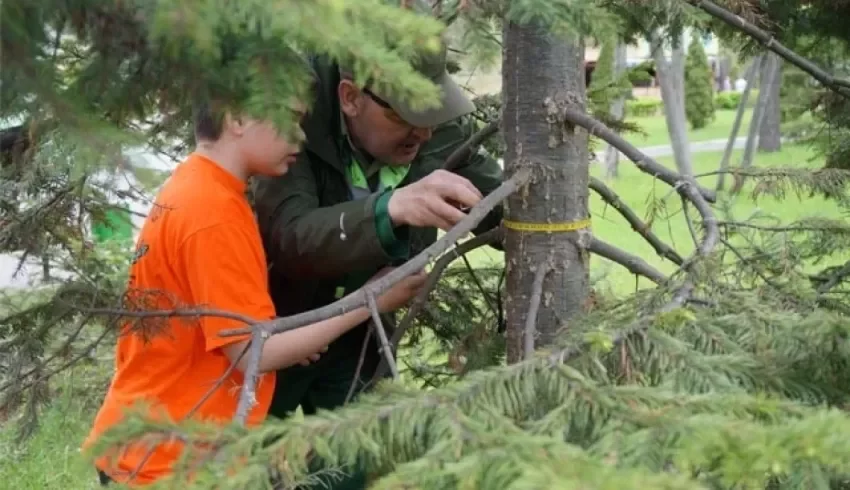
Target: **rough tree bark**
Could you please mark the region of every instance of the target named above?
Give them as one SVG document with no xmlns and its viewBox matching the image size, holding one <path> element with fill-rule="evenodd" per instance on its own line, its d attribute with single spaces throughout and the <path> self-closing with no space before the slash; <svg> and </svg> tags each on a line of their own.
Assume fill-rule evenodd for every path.
<svg viewBox="0 0 850 490">
<path fill-rule="evenodd" d="M 752 88 L 756 78 L 759 68 L 763 62 L 763 55 L 759 55 L 753 60 L 748 68 L 745 76 L 746 86 L 741 96 L 740 103 L 736 112 L 736 116 L 720 165 L 717 182 L 715 190 L 719 191 L 723 190 L 725 183 L 725 172 L 728 168 L 728 166 L 740 128 Z"/>
<path fill-rule="evenodd" d="M 611 145 L 607 145 L 603 160 L 606 179 L 618 178 L 619 151 Z M 614 47 L 614 67 L 613 72 L 615 77 L 620 77 L 627 70 L 627 45 L 619 40 Z M 612 102 L 610 113 L 615 119 L 621 119 L 624 115 L 625 101 L 625 97 L 619 97 Z"/>
<path fill-rule="evenodd" d="M 589 230 L 550 232 L 517 230 L 511 223 L 556 223 L 575 222 L 588 219 L 588 132 L 565 123 L 563 107 L 585 110 L 585 93 L 583 63 L 584 45 L 582 39 L 553 36 L 543 26 L 505 22 L 504 31 L 503 70 L 503 130 L 506 144 L 505 165 L 508 177 L 522 168 L 531 167 L 534 173 L 528 187 L 507 198 L 505 223 L 507 346 L 508 362 L 516 362 L 523 357 L 525 343 L 524 332 L 529 310 L 533 310 L 532 293 L 536 271 L 543 266 L 549 269 L 543 281 L 542 296 L 536 320 L 535 348 L 550 344 L 557 330 L 582 313 L 588 291 L 588 256 L 586 250 L 591 238 Z"/>
<path fill-rule="evenodd" d="M 767 98 L 763 109 L 762 122 L 759 130 L 758 147 L 758 151 L 763 152 L 776 152 L 781 150 L 781 124 L 780 91 L 782 79 L 782 60 L 775 54 L 771 53 L 769 56 L 773 58 L 773 71 L 770 75 L 770 85 L 762 86 L 761 90 L 767 92 Z M 767 81 L 768 77 L 765 71 L 765 75 L 762 79 Z"/>
<path fill-rule="evenodd" d="M 689 148 L 684 99 L 684 64 L 685 56 L 684 43 L 681 39 L 673 46 L 670 62 L 666 58 L 663 47 L 663 40 L 656 32 L 650 35 L 650 43 L 656 67 L 664 108 L 665 117 L 676 164 L 680 173 L 684 175 L 693 175 L 693 168 Z"/>
</svg>

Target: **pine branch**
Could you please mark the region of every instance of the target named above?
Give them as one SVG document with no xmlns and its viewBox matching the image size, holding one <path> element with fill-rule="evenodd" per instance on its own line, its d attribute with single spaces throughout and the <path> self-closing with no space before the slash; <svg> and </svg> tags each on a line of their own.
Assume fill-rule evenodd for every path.
<svg viewBox="0 0 850 490">
<path fill-rule="evenodd" d="M 642 221 L 632 209 L 609 187 L 603 182 L 595 177 L 591 177 L 589 183 L 589 187 L 593 190 L 607 203 L 616 209 L 629 223 L 634 231 L 643 236 L 659 255 L 666 258 L 676 264 L 681 265 L 684 260 L 674 249 L 665 243 L 653 233 L 651 227 Z"/>
<path fill-rule="evenodd" d="M 741 31 L 758 41 L 767 49 L 775 53 L 812 76 L 824 85 L 845 98 L 850 98 L 850 81 L 838 78 L 824 71 L 812 62 L 780 43 L 770 34 L 759 28 L 740 16 L 708 0 L 682 0 L 704 11 L 710 15 Z"/>
<path fill-rule="evenodd" d="M 638 256 L 631 254 L 608 243 L 594 237 L 588 247 L 589 251 L 621 265 L 634 274 L 643 276 L 660 285 L 666 282 L 666 276 Z"/>
</svg>

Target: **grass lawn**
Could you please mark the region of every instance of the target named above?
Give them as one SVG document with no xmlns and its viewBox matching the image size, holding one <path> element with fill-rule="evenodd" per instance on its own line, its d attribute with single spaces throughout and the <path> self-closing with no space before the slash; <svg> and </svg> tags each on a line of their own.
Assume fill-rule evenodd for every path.
<svg viewBox="0 0 850 490">
<path fill-rule="evenodd" d="M 626 140 L 638 147 L 669 145 L 669 137 L 665 118 L 662 114 L 657 116 L 631 118 L 627 120 L 638 125 L 646 135 L 636 134 L 626 134 Z M 718 110 L 714 120 L 707 126 L 698 130 L 688 129 L 689 143 L 719 139 L 728 139 L 736 114 L 736 110 Z M 738 137 L 746 137 L 752 115 L 752 110 L 748 109 L 744 114 L 742 123 L 738 133 Z"/>
<path fill-rule="evenodd" d="M 23 446 L 15 446 L 12 422 L 8 421 L 0 436 L 0 472 L 5 487 L 23 490 L 70 489 L 97 489 L 95 472 L 80 456 L 78 448 L 89 429 L 92 416 L 101 399 L 97 394 L 105 387 L 92 382 L 91 373 L 102 374 L 111 367 L 110 361 L 104 360 L 100 365 L 82 368 L 82 372 L 70 373 L 58 382 L 61 387 L 75 386 L 74 390 L 63 389 L 43 416 L 41 430 Z M 631 229 L 615 210 L 606 207 L 596 195 L 591 192 L 591 208 L 594 234 L 601 239 L 639 256 L 665 272 L 674 271 L 674 266 L 658 257 L 647 243 Z M 735 217 L 741 219 L 757 210 L 777 216 L 784 223 L 810 216 L 841 217 L 840 211 L 835 204 L 820 198 L 799 199 L 790 194 L 784 201 L 766 198 L 755 202 L 745 194 L 734 199 L 732 206 Z M 672 215 L 682 207 L 676 195 L 670 195 L 667 185 L 652 180 L 627 161 L 622 161 L 621 178 L 608 184 L 640 215 L 646 214 L 647 198 L 668 196 L 667 211 Z M 694 248 L 683 217 L 679 214 L 669 219 L 658 218 L 654 224 L 654 232 L 684 255 L 689 254 Z M 811 153 L 806 147 L 787 145 L 781 153 L 757 155 L 755 164 L 760 167 L 781 166 L 816 167 L 817 163 L 809 162 Z M 596 257 L 590 263 L 595 276 L 604 276 L 603 281 L 616 292 L 627 294 L 635 288 L 634 277 L 617 265 Z M 716 170 L 720 157 L 720 153 L 703 153 L 694 156 L 695 172 L 700 173 Z M 490 262 L 503 262 L 502 253 L 480 249 L 471 255 L 473 263 L 480 265 Z M 713 188 L 715 177 L 705 177 L 700 180 L 706 187 Z M 672 167 L 671 158 L 662 158 L 659 162 Z M 591 173 L 601 177 L 600 167 L 594 166 Z M 736 165 L 741 152 L 736 152 L 732 164 Z M 649 281 L 641 280 L 640 287 L 650 286 Z M 666 136 L 664 126 L 658 126 L 658 130 Z M 716 133 L 721 137 L 725 136 L 725 129 Z M 705 129 L 707 135 L 713 129 Z"/>
</svg>

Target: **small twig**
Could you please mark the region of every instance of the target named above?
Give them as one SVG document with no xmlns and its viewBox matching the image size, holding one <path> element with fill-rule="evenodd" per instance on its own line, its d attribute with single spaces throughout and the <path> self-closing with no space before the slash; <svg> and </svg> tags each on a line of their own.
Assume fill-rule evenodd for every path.
<svg viewBox="0 0 850 490">
<path fill-rule="evenodd" d="M 837 78 L 823 70 L 809 60 L 783 45 L 767 32 L 757 27 L 740 16 L 708 0 L 683 0 L 714 17 L 737 29 L 760 42 L 763 46 L 809 74 L 836 93 L 846 98 L 850 98 L 850 93 L 848 89 L 850 82 Z"/>
<path fill-rule="evenodd" d="M 682 210 L 690 235 L 695 245 L 698 246 L 700 242 L 693 221 L 690 216 L 688 212 L 688 200 L 683 196 L 681 197 L 682 205 Z"/>
<path fill-rule="evenodd" d="M 392 350 L 390 348 L 386 333 L 380 315 L 374 293 L 366 289 L 365 293 L 368 305 L 373 321 L 373 327 L 379 338 L 382 352 L 392 374 L 393 378 L 397 380 L 399 376 L 397 366 L 396 366 Z"/>
<path fill-rule="evenodd" d="M 551 269 L 548 263 L 546 262 L 540 264 L 535 272 L 530 300 L 530 304 L 524 330 L 524 360 L 532 359 L 535 349 L 536 326 L 538 311 L 542 300 L 543 284 L 546 276 Z"/>
<path fill-rule="evenodd" d="M 359 380 L 365 360 L 366 353 L 368 349 L 368 345 L 371 339 L 373 325 L 370 323 L 362 344 L 357 366 L 349 390 L 343 403 L 346 406 L 353 396 Z"/>
<path fill-rule="evenodd" d="M 666 276 L 639 257 L 593 237 L 588 248 L 589 251 L 621 265 L 634 274 L 646 277 L 657 284 L 662 284 L 667 280 Z"/>
<path fill-rule="evenodd" d="M 256 403 L 256 387 L 259 376 L 259 366 L 262 355 L 263 348 L 267 335 L 262 329 L 256 328 L 252 334 L 250 342 L 250 348 L 247 361 L 247 366 L 244 373 L 244 380 L 237 407 L 235 420 L 239 425 L 244 425 L 247 419 L 249 412 Z"/>
<path fill-rule="evenodd" d="M 403 279 L 420 270 L 434 258 L 441 254 L 469 232 L 499 203 L 525 184 L 531 176 L 531 170 L 523 167 L 471 209 L 467 216 L 429 247 L 403 265 L 395 269 L 376 281 L 363 286 L 362 290 L 377 295 L 381 294 Z M 291 330 L 336 316 L 366 305 L 366 297 L 358 291 L 324 307 L 258 324 L 252 327 L 226 330 L 219 334 L 224 337 L 244 335 L 251 332 L 254 327 L 267 331 L 270 335 Z"/>
<path fill-rule="evenodd" d="M 485 140 L 497 132 L 500 127 L 500 119 L 496 118 L 476 133 L 459 147 L 453 151 L 443 164 L 443 169 L 448 170 L 453 170 L 471 155 L 472 149 L 477 147 Z"/>
</svg>

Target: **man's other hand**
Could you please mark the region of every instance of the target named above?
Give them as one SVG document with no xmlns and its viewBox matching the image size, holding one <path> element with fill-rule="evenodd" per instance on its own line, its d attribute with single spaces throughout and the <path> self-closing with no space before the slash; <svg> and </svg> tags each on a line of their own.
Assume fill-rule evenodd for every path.
<svg viewBox="0 0 850 490">
<path fill-rule="evenodd" d="M 460 209 L 475 206 L 483 197 L 479 190 L 468 180 L 456 174 L 443 170 L 437 170 L 419 181 L 394 191 L 388 203 L 388 211 L 394 225 L 408 225 L 416 227 L 435 227 L 445 231 L 457 224 L 466 214 Z"/>
</svg>

